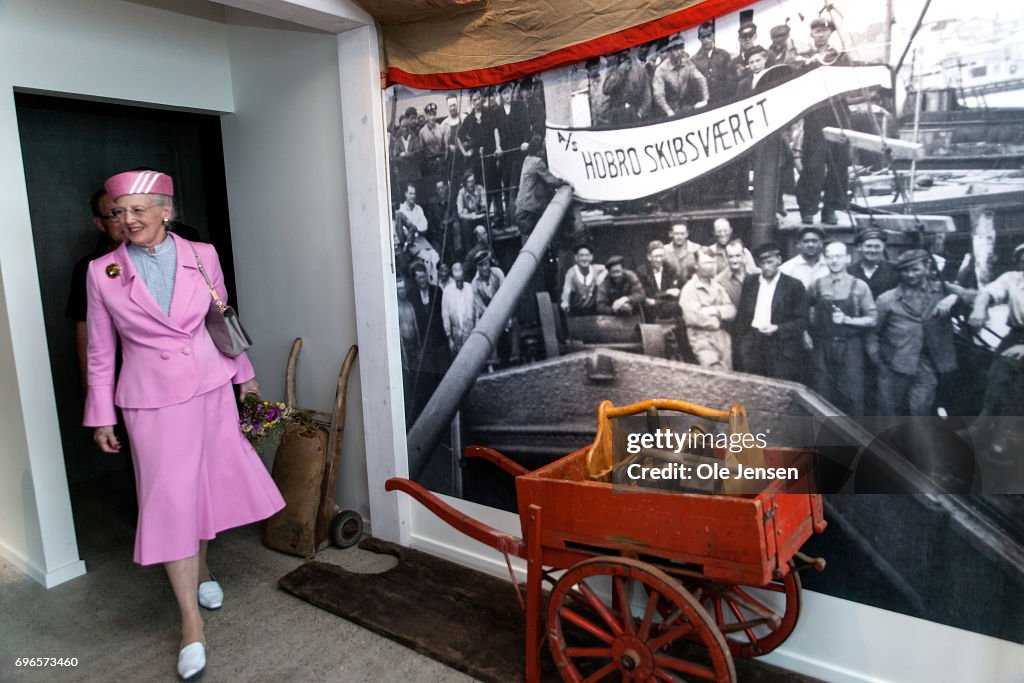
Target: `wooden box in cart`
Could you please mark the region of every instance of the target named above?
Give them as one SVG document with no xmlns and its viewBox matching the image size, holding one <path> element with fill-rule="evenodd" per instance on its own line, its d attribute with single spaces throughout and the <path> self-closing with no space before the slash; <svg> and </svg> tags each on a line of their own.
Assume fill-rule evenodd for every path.
<svg viewBox="0 0 1024 683">
<path fill-rule="evenodd" d="M 611 448 L 607 435 L 611 420 L 657 407 L 695 413 L 697 407 L 677 401 L 651 401 L 615 409 L 609 402 L 602 403 L 596 444 L 515 479 L 520 518 L 525 521 L 530 504 L 542 508 L 544 519 L 541 541 L 546 556 L 560 550 L 572 553 L 587 548 L 596 549 L 613 547 L 623 553 L 654 554 L 663 559 L 698 566 L 705 577 L 762 586 L 789 573 L 789 561 L 813 533 L 825 529 L 821 497 L 813 494 L 814 450 L 766 447 L 763 454 L 765 468 L 797 467 L 800 477 L 794 480 L 776 479 L 767 483 L 757 494 L 739 496 L 680 493 L 641 487 L 612 486 L 605 482 L 607 466 L 595 468 L 595 460 L 606 464 L 615 459 L 594 451 Z M 717 412 L 708 410 L 711 419 L 722 419 Z"/>
</svg>

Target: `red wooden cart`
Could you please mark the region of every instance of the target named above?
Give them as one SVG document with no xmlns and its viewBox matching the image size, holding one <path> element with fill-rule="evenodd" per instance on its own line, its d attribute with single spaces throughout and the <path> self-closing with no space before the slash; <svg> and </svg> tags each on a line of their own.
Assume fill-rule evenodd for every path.
<svg viewBox="0 0 1024 683">
<path fill-rule="evenodd" d="M 600 407 L 597 440 L 591 445 L 531 472 L 491 449 L 472 445 L 464 455 L 485 458 L 515 477 L 523 539 L 501 532 L 460 512 L 412 481 L 390 478 L 385 489 L 404 491 L 456 529 L 506 554 L 526 559 L 526 680 L 532 683 L 540 679 L 540 649 L 545 638 L 563 679 L 573 681 L 610 679 L 627 681 L 736 680 L 732 656 L 753 657 L 768 653 L 784 641 L 795 627 L 800 609 L 800 583 L 795 570 L 807 566 L 824 569 L 824 560 L 803 557 L 798 548 L 814 533 L 824 531 L 821 497 L 811 491 L 812 450 L 768 448 L 763 451 L 766 465 L 783 462 L 800 469 L 797 481 L 775 480 L 754 496 L 708 495 L 612 486 L 609 466 L 620 460 L 612 442 L 614 418 L 669 409 L 727 423 L 743 415 L 741 405 L 723 412 L 679 401 L 659 399 L 617 408 L 607 401 Z M 552 585 L 541 631 L 544 580 Z"/>
</svg>

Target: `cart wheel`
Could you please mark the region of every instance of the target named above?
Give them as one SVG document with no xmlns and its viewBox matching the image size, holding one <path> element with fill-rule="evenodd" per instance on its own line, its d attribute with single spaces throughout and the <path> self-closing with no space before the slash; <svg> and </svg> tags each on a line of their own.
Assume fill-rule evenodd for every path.
<svg viewBox="0 0 1024 683">
<path fill-rule="evenodd" d="M 792 569 L 783 579 L 774 581 L 766 586 L 754 588 L 740 585 L 726 585 L 709 582 L 701 584 L 700 590 L 694 590 L 703 606 L 714 618 L 720 631 L 724 634 L 730 650 L 734 656 L 745 658 L 759 657 L 773 651 L 786 640 L 797 624 L 801 603 L 801 583 L 797 572 Z M 785 605 L 772 607 L 751 593 L 752 589 L 780 593 Z"/>
<path fill-rule="evenodd" d="M 341 549 L 347 548 L 355 544 L 361 538 L 363 530 L 363 521 L 359 513 L 351 510 L 345 510 L 336 515 L 332 521 L 329 530 L 329 536 L 332 544 Z"/>
<path fill-rule="evenodd" d="M 676 580 L 654 567 L 630 558 L 603 557 L 585 560 L 570 568 L 556 584 L 550 596 L 547 615 L 547 632 L 550 649 L 564 681 L 598 681 L 608 677 L 617 681 L 682 680 L 705 680 L 720 683 L 732 683 L 736 680 L 733 662 L 724 639 L 705 610 Z M 613 607 L 608 607 L 597 594 L 611 589 Z M 692 639 L 704 646 L 699 648 L 687 642 Z M 645 591 L 632 590 L 639 583 Z"/>
</svg>

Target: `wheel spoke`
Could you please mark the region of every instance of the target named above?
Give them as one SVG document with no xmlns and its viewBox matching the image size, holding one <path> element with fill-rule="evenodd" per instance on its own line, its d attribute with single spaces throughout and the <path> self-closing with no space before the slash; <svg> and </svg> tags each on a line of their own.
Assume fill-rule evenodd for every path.
<svg viewBox="0 0 1024 683">
<path fill-rule="evenodd" d="M 618 662 L 612 661 L 583 680 L 583 683 L 595 683 L 603 679 L 604 677 L 613 672 L 618 668 Z"/>
<path fill-rule="evenodd" d="M 715 595 L 712 600 L 713 600 L 713 604 L 716 623 L 720 625 L 724 623 L 724 617 L 721 604 L 722 600 L 720 596 Z"/>
<path fill-rule="evenodd" d="M 597 612 L 610 628 L 615 637 L 622 634 L 622 626 L 590 587 L 581 582 L 579 586 L 580 591 L 586 598 L 591 607 Z"/>
<path fill-rule="evenodd" d="M 627 591 L 624 578 L 617 576 L 613 578 L 613 590 L 617 600 L 622 617 L 622 623 L 626 634 L 631 635 L 635 634 L 635 625 L 632 617 L 630 601 L 631 590 Z"/>
<path fill-rule="evenodd" d="M 679 683 L 683 680 L 669 672 L 657 669 L 650 680 L 659 680 L 666 681 L 670 683 Z"/>
<path fill-rule="evenodd" d="M 752 606 L 762 610 L 768 614 L 776 614 L 775 610 L 765 605 L 761 602 L 739 587 L 737 585 L 732 591 L 737 597 L 741 603 L 745 600 Z"/>
<path fill-rule="evenodd" d="M 733 602 L 727 599 L 726 601 L 731 611 L 737 619 L 738 623 L 743 624 L 748 621 L 737 605 Z M 750 627 L 748 626 L 742 628 L 748 639 L 749 643 L 753 644 L 757 642 L 758 639 L 755 635 Z"/>
<path fill-rule="evenodd" d="M 672 669 L 691 676 L 696 676 L 703 679 L 710 680 L 719 680 L 713 669 L 708 667 L 667 655 L 655 655 L 654 660 L 656 667 Z"/>
<path fill-rule="evenodd" d="M 653 617 L 657 607 L 657 603 L 659 599 L 659 594 L 655 591 L 650 591 L 648 600 L 638 633 L 638 637 L 642 640 L 646 640 L 648 638 Z"/>
<path fill-rule="evenodd" d="M 656 651 L 694 631 L 694 626 L 688 622 L 684 622 L 682 625 L 667 632 L 662 634 L 653 640 L 649 641 L 647 644 L 652 651 Z"/>
<path fill-rule="evenodd" d="M 727 600 L 727 604 L 730 610 L 736 618 L 738 622 L 742 622 L 746 621 L 746 617 L 735 603 Z"/>
<path fill-rule="evenodd" d="M 600 627 L 567 607 L 563 607 L 559 611 L 560 616 L 576 625 L 607 644 L 611 644 L 614 639 L 613 635 L 605 631 Z"/>
</svg>

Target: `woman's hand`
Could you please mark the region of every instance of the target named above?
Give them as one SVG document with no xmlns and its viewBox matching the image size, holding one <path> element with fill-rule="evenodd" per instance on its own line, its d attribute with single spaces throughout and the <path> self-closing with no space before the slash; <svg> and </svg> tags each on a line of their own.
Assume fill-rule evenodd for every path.
<svg viewBox="0 0 1024 683">
<path fill-rule="evenodd" d="M 254 394 L 259 397 L 261 395 L 259 385 L 255 378 L 253 378 L 239 385 L 239 401 L 243 402 L 247 394 Z"/>
<path fill-rule="evenodd" d="M 120 453 L 121 445 L 114 432 L 113 426 L 104 426 L 94 429 L 93 439 L 104 453 Z"/>
</svg>

